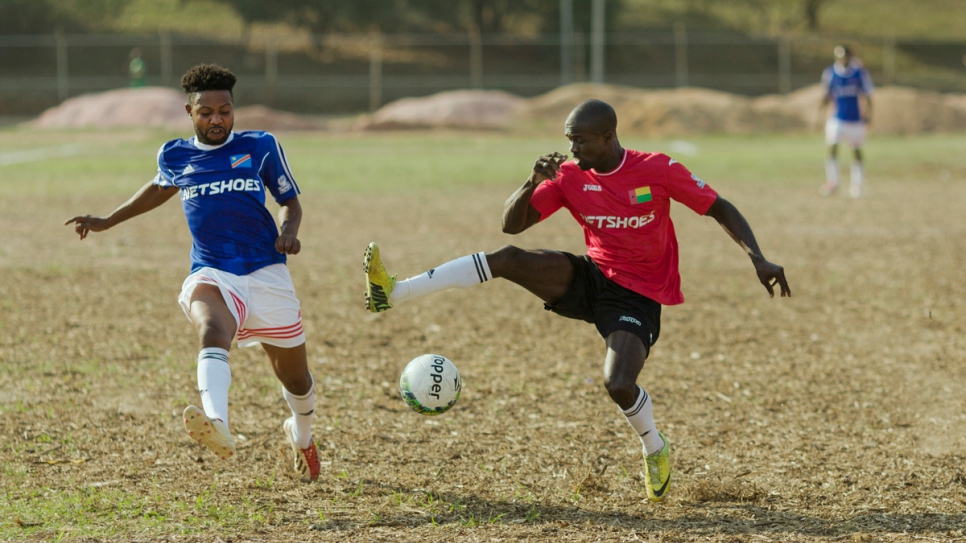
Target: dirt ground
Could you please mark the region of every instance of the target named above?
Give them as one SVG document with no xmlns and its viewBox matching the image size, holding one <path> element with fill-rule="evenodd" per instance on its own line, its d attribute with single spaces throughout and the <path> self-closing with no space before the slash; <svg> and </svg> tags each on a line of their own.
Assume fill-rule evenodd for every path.
<svg viewBox="0 0 966 543">
<path fill-rule="evenodd" d="M 822 90 L 818 84 L 799 89 L 792 93 L 751 98 L 702 88 L 644 89 L 622 86 L 581 83 L 563 86 L 529 100 L 502 91 L 486 90 L 457 90 L 395 100 L 371 114 L 340 118 L 298 115 L 261 106 L 240 104 L 236 112 L 237 129 L 279 130 L 321 130 L 335 132 L 411 129 L 435 129 L 531 131 L 534 126 L 558 128 L 575 104 L 590 98 L 604 99 L 618 110 L 621 134 L 655 137 L 711 134 L 799 133 L 818 130 L 821 124 L 819 106 Z M 190 126 L 184 111 L 184 95 L 176 89 L 151 87 L 135 89 L 120 89 L 74 97 L 50 109 L 26 125 L 42 128 L 122 127 L 159 127 L 182 130 Z M 891 86 L 877 89 L 874 96 L 874 116 L 869 133 L 884 135 L 910 135 L 938 132 L 959 132 L 966 123 L 966 95 L 940 93 L 912 88 Z"/>
<path fill-rule="evenodd" d="M 711 221 L 675 206 L 686 304 L 665 309 L 662 334 L 640 381 L 654 397 L 657 422 L 672 442 L 673 484 L 670 498 L 656 506 L 645 499 L 639 442 L 600 384 L 603 345 L 592 326 L 551 315 L 519 287 L 498 280 L 473 289 L 445 292 L 372 316 L 362 310 L 361 255 L 368 241 L 378 240 L 390 268 L 408 277 L 461 254 L 512 244 L 582 251 L 581 233 L 569 217 L 557 216 L 517 238 L 498 233 L 503 200 L 511 190 L 467 189 L 458 202 L 414 193 L 373 200 L 370 196 L 304 194 L 303 253 L 289 261 L 303 307 L 311 368 L 318 383 L 315 434 L 323 462 L 321 481 L 309 486 L 293 480 L 280 426 L 288 411 L 263 356 L 256 348 L 232 352 L 231 422 L 240 446 L 235 460 L 220 462 L 183 433 L 179 412 L 195 401 L 196 340 L 176 301 L 191 244 L 177 203 L 81 243 L 57 222 L 80 211 L 104 209 L 105 199 L 81 194 L 51 195 L 38 207 L 0 200 L 0 292 L 8 333 L 0 339 L 0 407 L 0 464 L 25 484 L 4 490 L 13 498 L 59 499 L 74 492 L 103 497 L 77 505 L 77 513 L 126 527 L 164 518 L 152 532 L 120 534 L 108 540 L 229 541 L 552 541 L 966 541 L 966 380 L 963 375 L 966 323 L 964 185 L 931 177 L 915 185 L 871 179 L 866 199 L 819 198 L 813 188 L 741 187 L 727 193 L 753 224 L 766 256 L 786 267 L 794 298 L 769 300 L 742 251 Z M 460 401 L 449 413 L 433 419 L 414 414 L 398 396 L 397 377 L 408 360 L 424 352 L 444 353 L 458 365 L 465 385 Z M 22 525 L 30 540 L 83 540 L 64 518 L 12 519 L 8 512 L 0 522 Z M 150 504 L 128 509 L 102 496 Z M 245 518 L 217 518 L 236 507 Z"/>
</svg>

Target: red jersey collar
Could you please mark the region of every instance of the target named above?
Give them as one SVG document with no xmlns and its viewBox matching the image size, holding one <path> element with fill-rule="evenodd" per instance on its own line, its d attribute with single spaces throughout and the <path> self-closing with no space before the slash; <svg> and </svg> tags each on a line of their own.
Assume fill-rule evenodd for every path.
<svg viewBox="0 0 966 543">
<path fill-rule="evenodd" d="M 628 154 L 626 149 L 622 149 L 623 153 L 621 160 L 618 166 L 612 170 L 608 172 L 602 173 L 592 168 L 591 170 L 595 175 L 603 177 L 609 176 L 614 174 L 621 170 L 626 161 L 627 156 Z"/>
</svg>

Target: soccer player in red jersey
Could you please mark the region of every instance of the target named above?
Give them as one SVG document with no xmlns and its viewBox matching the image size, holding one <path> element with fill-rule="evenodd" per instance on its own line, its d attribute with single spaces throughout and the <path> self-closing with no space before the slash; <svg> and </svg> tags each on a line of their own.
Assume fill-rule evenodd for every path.
<svg viewBox="0 0 966 543">
<path fill-rule="evenodd" d="M 366 308 L 372 312 L 381 312 L 409 299 L 453 287 L 469 287 L 493 278 L 503 278 L 520 285 L 544 301 L 546 309 L 563 316 L 594 323 L 606 343 L 604 387 L 640 437 L 644 449 L 646 490 L 649 500 L 659 502 L 668 494 L 670 480 L 669 439 L 655 427 L 651 397 L 637 382 L 650 349 L 659 337 L 661 306 L 682 303 L 677 243 L 669 212 L 672 198 L 699 214 L 713 217 L 748 254 L 760 281 L 772 298 L 778 289 L 782 297 L 791 295 L 782 267 L 765 259 L 744 216 L 730 203 L 674 159 L 660 153 L 647 153 L 622 148 L 616 134 L 617 117 L 611 106 L 597 99 L 578 104 L 566 120 L 565 131 L 574 161 L 556 152 L 539 157 L 527 181 L 508 198 L 503 215 L 503 231 L 515 235 L 542 221 L 561 208 L 566 208 L 583 228 L 588 254 L 581 256 L 553 250 L 525 250 L 510 245 L 489 253 L 475 253 L 446 263 L 420 275 L 399 282 L 387 273 L 374 242 L 367 248 L 363 264 L 367 277 Z"/>
</svg>

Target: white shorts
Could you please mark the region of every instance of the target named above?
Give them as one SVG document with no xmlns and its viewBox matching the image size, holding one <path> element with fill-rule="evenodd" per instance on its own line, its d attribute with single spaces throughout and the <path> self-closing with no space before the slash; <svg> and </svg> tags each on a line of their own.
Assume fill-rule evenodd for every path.
<svg viewBox="0 0 966 543">
<path fill-rule="evenodd" d="M 178 301 L 190 321 L 190 309 L 191 296 L 196 286 L 201 283 L 212 284 L 219 288 L 227 306 L 237 322 L 236 336 L 239 347 L 245 347 L 265 343 L 284 348 L 297 347 L 305 342 L 299 301 L 296 296 L 288 268 L 285 264 L 273 264 L 246 275 L 237 275 L 208 267 L 201 268 L 188 276 L 184 281 Z"/>
<path fill-rule="evenodd" d="M 825 133 L 826 145 L 832 145 L 844 142 L 849 144 L 854 148 L 861 148 L 864 144 L 866 136 L 866 125 L 862 122 L 856 122 L 842 121 L 835 117 L 829 117 L 826 122 Z"/>
</svg>

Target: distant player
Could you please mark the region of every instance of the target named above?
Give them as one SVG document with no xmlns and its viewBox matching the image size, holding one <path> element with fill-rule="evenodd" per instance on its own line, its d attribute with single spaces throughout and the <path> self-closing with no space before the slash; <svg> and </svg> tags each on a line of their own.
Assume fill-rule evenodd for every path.
<svg viewBox="0 0 966 543">
<path fill-rule="evenodd" d="M 873 85 L 868 72 L 859 60 L 854 57 L 850 49 L 842 44 L 834 48 L 835 62 L 822 73 L 822 83 L 824 91 L 820 107 L 827 110 L 827 118 L 825 128 L 825 136 L 829 151 L 826 161 L 826 182 L 820 189 L 820 193 L 825 196 L 832 195 L 839 185 L 838 147 L 841 142 L 847 143 L 853 148 L 854 156 L 850 172 L 850 197 L 857 198 L 861 196 L 864 173 L 863 168 L 862 150 L 865 140 L 867 127 L 871 120 Z"/>
<path fill-rule="evenodd" d="M 201 348 L 198 356 L 197 375 L 203 410 L 189 405 L 183 413 L 186 432 L 224 460 L 234 455 L 235 443 L 229 430 L 228 393 L 231 382 L 229 350 L 234 337 L 242 347 L 261 344 L 283 388 L 282 393 L 293 414 L 282 426 L 295 455 L 295 469 L 306 483 L 318 479 L 320 465 L 310 426 L 314 409 L 314 380 L 308 369 L 300 308 L 286 263 L 286 255 L 300 253 L 298 232 L 302 216 L 298 189 L 281 147 L 272 133 L 233 130 L 233 88 L 237 77 L 221 66 L 206 64 L 193 67 L 182 77 L 181 86 L 187 96 L 186 110 L 194 125 L 195 137 L 169 141 L 158 150 L 158 175 L 107 217 L 79 216 L 67 220 L 83 240 L 90 232 L 100 232 L 157 207 L 179 194 L 193 240 L 190 275 L 185 279 L 178 302 L 199 333 Z M 265 204 L 268 192 L 280 206 L 281 233 Z"/>
<path fill-rule="evenodd" d="M 142 57 L 140 48 L 133 48 L 129 54 L 130 58 L 128 69 L 130 86 L 136 88 L 145 86 L 146 68 L 146 64 Z"/>
<path fill-rule="evenodd" d="M 509 245 L 491 253 L 476 253 L 450 261 L 428 272 L 399 282 L 387 273 L 375 242 L 368 246 L 363 263 L 367 278 L 366 308 L 372 312 L 384 311 L 403 301 L 449 288 L 474 286 L 493 278 L 504 278 L 527 289 L 546 303 L 544 308 L 563 316 L 593 323 L 606 343 L 604 386 L 642 441 L 645 460 L 645 485 L 648 498 L 654 502 L 664 500 L 670 485 L 669 439 L 655 427 L 651 396 L 636 383 L 650 350 L 659 337 L 662 306 L 682 303 L 676 238 L 670 216 L 671 200 L 678 201 L 697 213 L 713 217 L 748 254 L 760 280 L 772 297 L 778 286 L 782 297 L 791 295 L 782 267 L 764 259 L 749 225 L 737 209 L 674 159 L 659 153 L 648 153 L 622 148 L 616 134 L 617 117 L 611 106 L 598 100 L 589 100 L 574 108 L 564 126 L 574 160 L 556 153 L 540 156 L 526 182 L 506 200 L 503 218 L 504 233 L 519 234 L 564 207 L 583 228 L 587 250 L 585 257 L 551 250 L 525 250 Z"/>
</svg>

